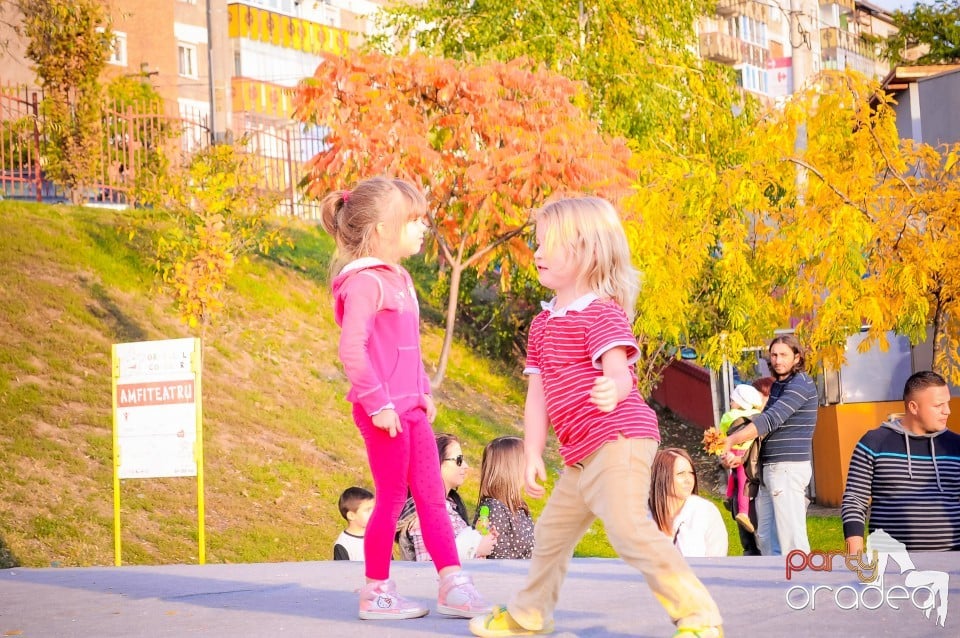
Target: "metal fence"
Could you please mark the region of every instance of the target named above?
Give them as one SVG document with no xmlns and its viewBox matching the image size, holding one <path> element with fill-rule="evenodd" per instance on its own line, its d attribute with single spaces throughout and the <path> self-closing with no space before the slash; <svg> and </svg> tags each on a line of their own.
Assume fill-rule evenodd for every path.
<svg viewBox="0 0 960 638">
<path fill-rule="evenodd" d="M 39 99 L 37 91 L 31 91 L 25 87 L 0 86 L 0 177 L 2 181 L 4 197 L 17 197 L 35 199 L 42 202 L 44 198 L 44 183 L 40 168 L 40 152 L 41 142 L 39 125 Z M 52 192 L 46 193 L 48 199 L 52 196 Z"/>
<path fill-rule="evenodd" d="M 173 113 L 161 103 L 133 105 L 105 103 L 103 108 L 102 135 L 96 174 L 81 198 L 87 201 L 136 206 L 137 188 L 147 186 L 161 165 L 177 167 L 188 163 L 192 154 L 212 143 L 206 113 L 179 108 Z M 47 144 L 40 89 L 0 84 L 0 193 L 3 197 L 43 202 L 68 201 L 68 193 L 49 179 L 44 170 Z M 305 174 L 305 163 L 324 148 L 322 136 L 294 122 L 269 123 L 241 116 L 234 117 L 234 126 L 228 133 L 229 138 L 246 141 L 242 147 L 256 159 L 264 189 L 278 193 L 282 199 L 277 214 L 316 219 L 319 204 L 305 195 L 300 185 Z"/>
</svg>

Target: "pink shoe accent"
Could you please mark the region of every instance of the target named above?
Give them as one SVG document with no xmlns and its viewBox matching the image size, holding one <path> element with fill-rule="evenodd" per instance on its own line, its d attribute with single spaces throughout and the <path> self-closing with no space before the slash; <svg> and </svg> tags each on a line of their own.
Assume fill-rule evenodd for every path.
<svg viewBox="0 0 960 638">
<path fill-rule="evenodd" d="M 394 619 L 406 619 L 422 617 L 429 613 L 428 609 L 400 596 L 396 592 L 396 585 L 390 580 L 369 583 L 360 589 L 359 618 L 367 620 Z"/>
<path fill-rule="evenodd" d="M 462 571 L 443 577 L 440 582 L 437 610 L 442 615 L 465 618 L 471 618 L 489 613 L 493 607 L 484 600 L 475 587 L 471 577 L 466 573 Z"/>
</svg>

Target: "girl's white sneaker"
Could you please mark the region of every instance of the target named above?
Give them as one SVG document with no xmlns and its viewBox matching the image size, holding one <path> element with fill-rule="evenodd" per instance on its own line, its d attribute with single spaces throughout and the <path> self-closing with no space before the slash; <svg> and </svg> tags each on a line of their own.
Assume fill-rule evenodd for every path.
<svg viewBox="0 0 960 638">
<path fill-rule="evenodd" d="M 359 612 L 359 618 L 366 620 L 405 619 L 422 617 L 429 613 L 428 609 L 398 595 L 395 584 L 392 580 L 371 582 L 360 589 Z"/>
<path fill-rule="evenodd" d="M 462 571 L 441 578 L 437 606 L 438 613 L 448 616 L 464 618 L 471 618 L 489 613 L 492 606 L 484 600 L 475 587 L 471 577 Z"/>
</svg>

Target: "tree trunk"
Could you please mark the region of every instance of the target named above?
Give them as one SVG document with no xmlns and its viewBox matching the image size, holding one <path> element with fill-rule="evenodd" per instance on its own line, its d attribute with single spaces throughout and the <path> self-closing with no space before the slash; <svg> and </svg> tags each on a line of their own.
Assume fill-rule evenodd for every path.
<svg viewBox="0 0 960 638">
<path fill-rule="evenodd" d="M 945 317 L 944 304 L 937 295 L 936 306 L 933 319 L 931 343 L 932 347 L 932 354 L 931 369 L 936 372 L 946 377 L 945 373 L 947 368 L 946 353 L 943 348 L 941 332 L 943 328 L 943 324 Z"/>
<path fill-rule="evenodd" d="M 446 317 L 444 338 L 435 375 L 431 380 L 431 388 L 439 388 L 444 378 L 448 360 L 453 341 L 460 285 L 462 272 L 465 266 L 462 262 L 451 260 L 449 264 L 450 270 L 450 287 Z"/>
</svg>

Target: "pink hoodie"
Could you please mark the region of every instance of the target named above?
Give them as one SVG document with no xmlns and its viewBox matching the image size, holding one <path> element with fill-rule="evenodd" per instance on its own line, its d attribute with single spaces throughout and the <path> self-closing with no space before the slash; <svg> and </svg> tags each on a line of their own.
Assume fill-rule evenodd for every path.
<svg viewBox="0 0 960 638">
<path fill-rule="evenodd" d="M 412 280 L 408 272 L 399 265 L 393 266 L 374 258 L 362 258 L 347 264 L 334 279 L 332 286 L 335 303 L 335 320 L 341 328 L 339 355 L 351 385 L 347 400 L 360 405 L 369 416 L 387 408 L 394 408 L 399 415 L 417 407 L 427 407 L 423 396 L 431 392 L 420 351 L 419 308 Z"/>
</svg>

